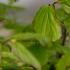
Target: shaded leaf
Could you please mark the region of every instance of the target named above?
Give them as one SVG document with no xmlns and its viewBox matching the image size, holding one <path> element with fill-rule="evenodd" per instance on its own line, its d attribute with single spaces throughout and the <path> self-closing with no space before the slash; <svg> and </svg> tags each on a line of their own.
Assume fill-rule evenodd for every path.
<svg viewBox="0 0 70 70">
<path fill-rule="evenodd" d="M 51 57 L 52 53 L 50 52 L 53 52 L 49 50 L 48 51 L 46 47 L 42 47 L 38 42 L 29 47 L 28 48 L 38 60 L 39 61 L 41 65 L 46 65 L 44 64 L 48 63 L 49 58 Z"/>
<path fill-rule="evenodd" d="M 69 33 L 70 31 L 70 14 L 69 17 L 64 20 L 64 24 L 66 27 Z"/>
<path fill-rule="evenodd" d="M 56 9 L 56 14 L 58 18 L 60 21 L 64 21 L 69 15 L 67 15 L 65 11 L 61 8 L 57 8 L 59 9 Z"/>
<path fill-rule="evenodd" d="M 67 4 L 62 4 L 62 7 L 67 14 L 70 14 L 70 6 L 66 5 Z"/>
<path fill-rule="evenodd" d="M 69 55 L 70 51 L 69 53 L 65 54 L 58 62 L 56 65 L 56 70 L 68 70 L 70 67 L 70 53 Z"/>
</svg>

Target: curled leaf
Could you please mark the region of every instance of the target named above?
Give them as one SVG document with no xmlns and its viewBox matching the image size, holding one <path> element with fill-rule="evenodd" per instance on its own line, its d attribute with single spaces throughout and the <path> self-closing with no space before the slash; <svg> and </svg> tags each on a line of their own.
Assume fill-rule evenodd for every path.
<svg viewBox="0 0 70 70">
<path fill-rule="evenodd" d="M 58 40 L 61 36 L 61 30 L 60 23 L 57 18 L 56 19 L 55 12 L 53 6 L 50 6 L 46 5 L 42 7 L 41 7 L 37 13 L 34 19 L 33 24 L 33 25 L 35 32 L 39 33 L 43 38 L 45 41 L 47 39 L 49 41 L 54 41 Z"/>
</svg>

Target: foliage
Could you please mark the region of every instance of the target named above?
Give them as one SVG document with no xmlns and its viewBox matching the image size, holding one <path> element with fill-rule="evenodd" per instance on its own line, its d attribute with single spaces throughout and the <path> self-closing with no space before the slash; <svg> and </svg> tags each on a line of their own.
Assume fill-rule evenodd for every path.
<svg viewBox="0 0 70 70">
<path fill-rule="evenodd" d="M 12 9 L 13 8 L 12 5 L 15 0 L 10 0 L 9 5 L 0 4 L 1 9 L 0 14 L 3 16 L 1 17 L 0 18 L 1 22 L 3 22 L 4 28 L 8 29 L 9 30 L 13 30 L 13 31 L 12 35 L 9 36 L 5 38 L 6 37 L 2 36 L 0 38 L 0 59 L 1 63 L 0 65 L 0 69 L 5 70 L 20 70 L 18 69 L 23 70 L 69 70 L 70 68 L 70 45 L 66 45 L 65 42 L 66 44 L 66 39 L 68 35 L 68 34 L 70 31 L 70 4 L 69 2 L 70 0 L 60 0 L 50 5 L 46 5 L 42 6 L 36 14 L 36 16 L 35 16 L 33 21 L 32 24 L 26 25 L 21 25 L 16 22 L 16 19 L 15 21 L 11 19 L 7 18 L 4 17 L 7 16 L 7 13 L 10 8 Z M 54 7 L 56 6 L 55 3 L 57 3 L 61 5 L 61 7 L 57 9 Z M 13 9 L 16 10 L 16 9 L 17 8 Z M 20 9 L 19 7 L 18 9 Z"/>
</svg>

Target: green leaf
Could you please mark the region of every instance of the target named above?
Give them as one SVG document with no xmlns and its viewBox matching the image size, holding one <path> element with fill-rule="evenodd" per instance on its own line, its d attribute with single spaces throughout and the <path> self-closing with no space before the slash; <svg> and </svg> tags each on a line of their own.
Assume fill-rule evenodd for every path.
<svg viewBox="0 0 70 70">
<path fill-rule="evenodd" d="M 66 14 L 66 13 L 62 8 L 58 8 L 57 10 L 56 8 L 56 12 L 57 18 L 61 21 L 63 21 L 70 15 Z"/>
<path fill-rule="evenodd" d="M 62 4 L 62 7 L 67 14 L 70 14 L 70 6 L 66 5 L 67 4 Z"/>
<path fill-rule="evenodd" d="M 29 47 L 28 48 L 33 54 L 35 56 L 42 66 L 46 64 L 46 62 L 47 64 L 49 60 L 52 55 L 53 54 L 51 50 L 47 49 L 47 47 L 42 47 L 42 44 L 41 46 L 38 42 Z"/>
<path fill-rule="evenodd" d="M 33 24 L 27 24 L 24 28 L 23 32 L 34 32 L 32 25 Z M 25 25 L 25 24 L 24 23 L 24 25 Z"/>
<path fill-rule="evenodd" d="M 56 65 L 56 70 L 69 70 L 70 66 L 70 52 L 66 54 L 58 61 L 58 63 Z"/>
<path fill-rule="evenodd" d="M 59 0 L 61 4 L 66 4 L 70 6 L 70 0 Z"/>
<path fill-rule="evenodd" d="M 41 66 L 39 62 L 35 57 L 25 46 L 18 42 L 14 44 L 11 44 L 11 46 L 13 49 L 13 53 L 19 57 L 20 59 L 21 60 L 26 63 L 32 65 L 36 68 L 38 69 L 36 70 L 41 70 Z"/>
<path fill-rule="evenodd" d="M 55 41 L 52 45 L 51 49 L 57 52 L 64 54 L 68 53 L 70 50 L 70 48 L 67 46 L 63 46 L 60 44 L 56 42 Z"/>
<path fill-rule="evenodd" d="M 42 68 L 42 70 L 49 70 L 50 66 L 50 64 L 45 64 Z"/>
<path fill-rule="evenodd" d="M 69 17 L 64 20 L 64 24 L 66 27 L 68 32 L 70 32 L 70 14 Z"/>
<path fill-rule="evenodd" d="M 58 40 L 61 36 L 61 29 L 59 20 L 56 18 L 54 8 L 51 6 L 46 5 L 42 7 L 41 7 L 37 13 L 34 19 L 33 24 L 33 25 L 35 32 L 39 33 L 43 38 L 44 39 L 46 39 L 48 41 L 54 41 Z"/>
<path fill-rule="evenodd" d="M 0 17 L 5 15 L 6 13 L 7 15 L 8 8 L 6 8 L 5 4 L 0 3 Z"/>
<path fill-rule="evenodd" d="M 15 33 L 18 33 L 23 32 L 25 26 L 23 25 L 18 24 L 16 21 L 12 20 L 6 20 L 4 26 L 5 28 L 14 30 Z"/>
<path fill-rule="evenodd" d="M 19 70 L 19 68 L 17 64 L 16 64 L 14 59 L 7 57 L 6 58 L 2 58 L 2 61 L 1 66 L 3 70 Z"/>
<path fill-rule="evenodd" d="M 61 6 L 67 14 L 70 14 L 70 0 L 60 0 Z"/>
<path fill-rule="evenodd" d="M 11 38 L 18 40 L 32 40 L 37 39 L 38 35 L 38 34 L 26 32 L 27 33 L 19 33 L 12 36 Z"/>
</svg>

